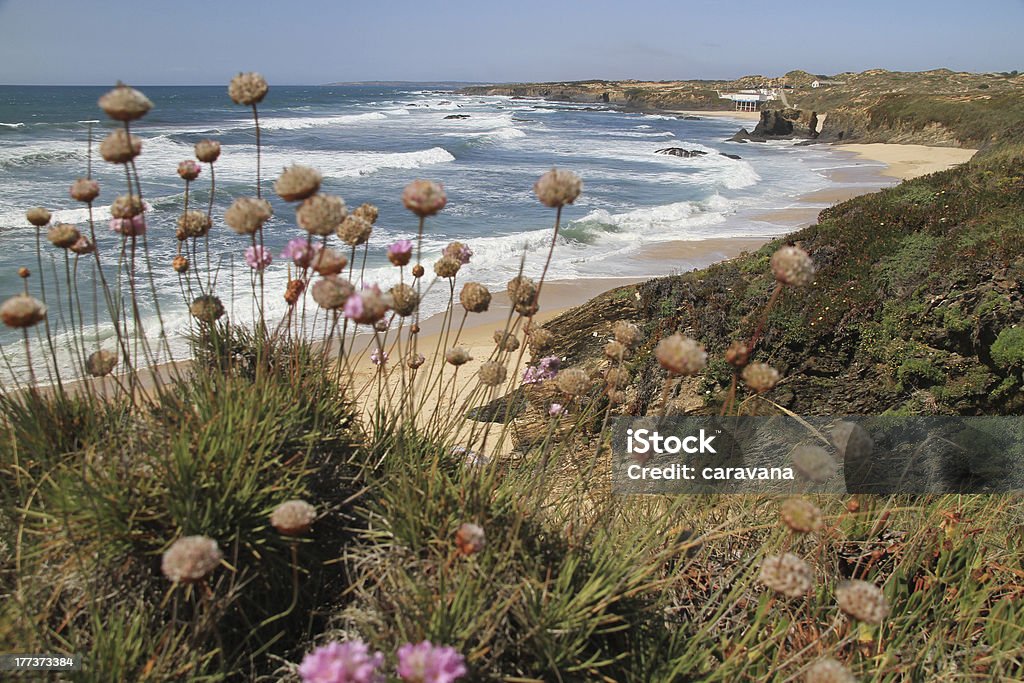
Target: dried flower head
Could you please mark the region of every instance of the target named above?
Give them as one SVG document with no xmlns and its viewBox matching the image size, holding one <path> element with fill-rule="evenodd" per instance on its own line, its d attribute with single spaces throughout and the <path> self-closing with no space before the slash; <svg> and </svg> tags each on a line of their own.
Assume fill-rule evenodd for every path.
<svg viewBox="0 0 1024 683">
<path fill-rule="evenodd" d="M 410 369 L 415 370 L 422 366 L 425 362 L 425 356 L 420 353 L 414 353 L 410 352 L 406 359 L 406 364 Z"/>
<path fill-rule="evenodd" d="M 70 196 L 77 201 L 88 203 L 93 201 L 100 193 L 100 188 L 99 184 L 96 180 L 89 178 L 79 178 L 71 184 L 70 192 Z"/>
<path fill-rule="evenodd" d="M 178 227 L 177 234 L 179 239 L 186 238 L 197 238 L 202 237 L 207 234 L 212 226 L 212 222 L 206 212 L 195 210 L 189 210 L 182 213 L 179 217 L 177 225 Z"/>
<path fill-rule="evenodd" d="M 568 368 L 559 372 L 556 378 L 556 382 L 559 390 L 571 397 L 576 397 L 581 396 L 588 392 L 592 385 L 589 375 L 583 370 L 578 368 Z"/>
<path fill-rule="evenodd" d="M 616 340 L 614 340 L 607 343 L 603 349 L 605 356 L 612 360 L 619 361 L 627 357 L 628 351 L 626 346 L 622 343 Z"/>
<path fill-rule="evenodd" d="M 442 254 L 445 257 L 449 257 L 458 260 L 461 265 L 465 265 L 470 262 L 473 252 L 468 246 L 461 242 L 455 241 L 450 243 L 443 249 Z"/>
<path fill-rule="evenodd" d="M 109 91 L 99 98 L 98 104 L 110 118 L 119 121 L 132 121 L 141 118 L 153 107 L 153 103 L 141 92 L 124 84 L 119 82 L 115 88 Z"/>
<path fill-rule="evenodd" d="M 40 207 L 34 207 L 26 210 L 26 218 L 34 227 L 44 227 L 51 221 L 51 213 L 47 209 Z"/>
<path fill-rule="evenodd" d="M 132 218 L 143 214 L 147 207 L 145 203 L 136 195 L 119 195 L 112 203 L 110 210 L 112 217 L 121 219 Z"/>
<path fill-rule="evenodd" d="M 6 326 L 14 328 L 27 328 L 36 325 L 46 317 L 47 308 L 42 302 L 27 294 L 20 294 L 7 299 L 0 307 L 0 318 Z"/>
<path fill-rule="evenodd" d="M 445 255 L 434 264 L 434 270 L 438 277 L 450 279 L 456 277 L 461 265 L 459 260 Z"/>
<path fill-rule="evenodd" d="M 207 139 L 196 143 L 194 147 L 196 158 L 203 163 L 213 163 L 217 161 L 221 152 L 221 146 L 219 142 Z"/>
<path fill-rule="evenodd" d="M 412 275 L 417 279 L 422 277 L 425 272 L 424 267 L 420 264 L 416 264 L 412 269 Z"/>
<path fill-rule="evenodd" d="M 351 247 L 355 247 L 367 242 L 372 232 L 372 225 L 364 219 L 351 213 L 341 222 L 336 231 L 339 238 Z"/>
<path fill-rule="evenodd" d="M 122 164 L 129 162 L 141 153 L 142 141 L 138 136 L 131 135 L 122 129 L 117 129 L 104 138 L 100 145 L 100 153 L 103 159 L 110 163 Z"/>
<path fill-rule="evenodd" d="M 454 347 L 448 350 L 445 355 L 445 360 L 450 364 L 457 367 L 465 364 L 472 359 L 467 349 L 460 346 L 458 347 Z"/>
<path fill-rule="evenodd" d="M 403 317 L 411 315 L 417 308 L 419 304 L 419 296 L 414 288 L 406 284 L 403 283 L 393 286 L 389 292 L 392 300 L 392 307 L 396 314 Z"/>
<path fill-rule="evenodd" d="M 534 303 L 537 295 L 536 286 L 532 279 L 525 276 L 520 275 L 513 278 L 508 282 L 506 290 L 512 303 L 517 304 L 529 305 Z"/>
<path fill-rule="evenodd" d="M 189 268 L 189 260 L 185 256 L 179 255 L 172 259 L 172 269 L 176 272 L 180 274 L 186 273 Z"/>
<path fill-rule="evenodd" d="M 366 643 L 359 639 L 342 643 L 332 642 L 318 648 L 306 655 L 298 668 L 302 683 L 378 683 L 384 679 L 377 671 L 384 665 L 384 658 L 381 652 L 371 654 Z"/>
<path fill-rule="evenodd" d="M 625 367 L 612 367 L 607 370 L 605 376 L 606 384 L 609 388 L 616 389 L 623 387 L 629 384 L 630 378 L 630 373 Z"/>
<path fill-rule="evenodd" d="M 655 355 L 662 367 L 672 374 L 687 376 L 697 374 L 705 368 L 707 360 L 707 355 L 703 346 L 694 340 L 679 333 L 676 333 L 661 340 L 655 350 Z"/>
<path fill-rule="evenodd" d="M 316 511 L 314 506 L 303 500 L 296 499 L 287 501 L 280 504 L 274 509 L 270 516 L 270 523 L 279 533 L 289 536 L 299 536 L 307 533 L 316 517 Z"/>
<path fill-rule="evenodd" d="M 800 444 L 794 448 L 790 455 L 794 468 L 807 479 L 816 483 L 823 483 L 832 477 L 837 472 L 837 464 L 833 457 L 821 447 L 813 444 Z"/>
<path fill-rule="evenodd" d="M 326 236 L 331 234 L 339 228 L 347 215 L 347 208 L 341 197 L 318 193 L 306 199 L 301 203 L 296 211 L 296 218 L 299 226 L 311 234 L 321 236 Z"/>
<path fill-rule="evenodd" d="M 462 523 L 456 532 L 455 537 L 455 542 L 461 555 L 469 556 L 481 551 L 486 546 L 486 536 L 483 528 L 476 524 L 472 523 Z"/>
<path fill-rule="evenodd" d="M 538 327 L 533 327 L 529 333 L 527 341 L 532 356 L 537 357 L 549 350 L 554 343 L 555 339 L 555 334 L 546 328 Z"/>
<path fill-rule="evenodd" d="M 638 326 L 627 321 L 619 320 L 612 325 L 612 332 L 616 341 L 628 348 L 634 347 L 641 341 L 641 334 Z"/>
<path fill-rule="evenodd" d="M 116 353 L 101 349 L 89 355 L 86 361 L 85 367 L 88 374 L 94 377 L 102 377 L 111 373 L 116 365 L 118 358 Z"/>
<path fill-rule="evenodd" d="M 180 537 L 162 555 L 162 572 L 167 578 L 176 583 L 194 583 L 202 580 L 215 570 L 223 559 L 223 555 L 216 541 L 208 537 L 200 535 Z"/>
<path fill-rule="evenodd" d="M 283 170 L 275 183 L 275 190 L 280 197 L 287 201 L 296 201 L 305 199 L 313 195 L 319 190 L 322 180 L 322 175 L 316 170 L 310 167 L 296 164 Z"/>
<path fill-rule="evenodd" d="M 230 82 L 228 90 L 229 97 L 237 104 L 244 105 L 253 105 L 262 101 L 270 88 L 265 79 L 261 74 L 254 72 L 236 74 Z"/>
<path fill-rule="evenodd" d="M 442 185 L 428 180 L 418 179 L 408 184 L 403 191 L 402 200 L 406 208 L 422 218 L 436 214 L 446 206 L 447 198 Z"/>
<path fill-rule="evenodd" d="M 373 324 L 385 316 L 389 306 L 389 301 L 382 295 L 378 286 L 374 285 L 362 289 L 357 293 L 351 295 L 346 301 L 343 312 L 346 317 L 360 324 Z"/>
<path fill-rule="evenodd" d="M 486 386 L 493 387 L 501 385 L 507 377 L 507 368 L 501 363 L 494 361 L 487 361 L 482 364 L 479 370 L 480 383 Z"/>
<path fill-rule="evenodd" d="M 741 375 L 743 380 L 750 389 L 757 393 L 763 393 L 772 389 L 778 382 L 780 378 L 780 374 L 768 364 L 757 362 L 748 365 L 744 368 Z"/>
<path fill-rule="evenodd" d="M 403 239 L 395 242 L 388 247 L 387 252 L 387 256 L 389 260 L 393 265 L 401 267 L 406 265 L 411 261 L 412 247 L 412 241 Z"/>
<path fill-rule="evenodd" d="M 317 304 L 323 308 L 330 310 L 336 310 L 342 308 L 349 297 L 354 291 L 354 286 L 347 280 L 332 276 L 326 276 L 314 283 L 311 290 L 312 297 Z"/>
<path fill-rule="evenodd" d="M 302 295 L 305 290 L 306 284 L 304 280 L 300 279 L 290 279 L 287 283 L 283 297 L 287 304 L 294 306 Z"/>
<path fill-rule="evenodd" d="M 228 226 L 238 234 L 249 235 L 256 233 L 272 215 L 273 211 L 269 202 L 261 198 L 243 197 L 235 199 L 224 215 L 224 219 Z"/>
<path fill-rule="evenodd" d="M 353 211 L 354 214 L 372 224 L 373 224 L 377 221 L 379 214 L 378 206 L 368 203 L 363 203 Z"/>
<path fill-rule="evenodd" d="M 487 287 L 477 282 L 468 282 L 463 285 L 459 298 L 461 304 L 466 311 L 474 313 L 481 313 L 488 310 L 492 297 Z"/>
<path fill-rule="evenodd" d="M 842 664 L 833 658 L 828 657 L 824 657 L 814 662 L 806 671 L 804 677 L 804 683 L 856 683 L 856 679 L 852 673 Z"/>
<path fill-rule="evenodd" d="M 50 228 L 47 235 L 47 239 L 56 247 L 64 249 L 68 249 L 74 245 L 79 239 L 82 236 L 76 227 L 72 225 L 64 223 L 58 223 Z"/>
<path fill-rule="evenodd" d="M 397 652 L 398 659 L 397 674 L 406 683 L 453 683 L 467 673 L 463 656 L 451 647 L 434 645 L 427 640 L 415 645 L 410 643 L 402 645 Z"/>
<path fill-rule="evenodd" d="M 200 175 L 201 167 L 195 160 L 189 159 L 179 162 L 177 169 L 178 176 L 187 181 L 193 181 Z"/>
<path fill-rule="evenodd" d="M 334 249 L 320 249 L 315 251 L 311 263 L 313 270 L 318 273 L 325 276 L 330 275 L 335 275 L 341 273 L 348 263 L 347 257 Z"/>
<path fill-rule="evenodd" d="M 784 524 L 793 531 L 799 533 L 806 533 L 815 532 L 821 529 L 824 523 L 824 519 L 821 510 L 815 505 L 809 501 L 801 498 L 789 498 L 780 507 L 780 516 Z"/>
<path fill-rule="evenodd" d="M 190 313 L 198 320 L 204 323 L 211 324 L 224 315 L 225 310 L 220 299 L 211 295 L 204 295 L 195 299 L 190 306 Z"/>
<path fill-rule="evenodd" d="M 23 279 L 27 279 L 31 276 L 31 272 L 28 268 L 24 267 L 20 267 L 17 272 L 19 277 Z"/>
<path fill-rule="evenodd" d="M 70 247 L 70 250 L 77 255 L 81 256 L 83 255 L 87 255 L 95 251 L 95 244 L 88 238 L 84 236 L 80 236 L 78 240 Z"/>
<path fill-rule="evenodd" d="M 775 591 L 792 598 L 798 597 L 807 593 L 812 589 L 814 580 L 813 572 L 808 564 L 792 553 L 786 553 L 780 556 L 768 556 L 763 561 L 758 579 L 763 584 Z"/>
<path fill-rule="evenodd" d="M 538 384 L 556 377 L 561 366 L 561 359 L 556 356 L 549 356 L 541 358 L 538 362 L 536 366 L 528 366 L 524 371 L 522 380 L 524 384 Z"/>
<path fill-rule="evenodd" d="M 813 262 L 809 256 L 804 250 L 794 246 L 784 246 L 776 251 L 771 258 L 770 265 L 776 279 L 780 283 L 795 286 L 805 286 L 812 282 L 815 270 Z"/>
<path fill-rule="evenodd" d="M 493 338 L 498 349 L 505 352 L 514 352 L 519 348 L 520 343 L 517 337 L 513 334 L 503 330 L 494 330 Z"/>
<path fill-rule="evenodd" d="M 582 182 L 579 176 L 569 171 L 554 168 L 540 177 L 534 186 L 534 191 L 541 203 L 552 208 L 561 207 L 567 204 L 572 204 L 582 191 Z"/>
<path fill-rule="evenodd" d="M 870 624 L 880 624 L 888 615 L 890 611 L 890 606 L 883 593 L 879 588 L 872 584 L 861 580 L 849 580 L 841 583 L 836 590 L 836 600 L 841 611 L 858 620 Z"/>
<path fill-rule="evenodd" d="M 726 351 L 725 356 L 727 362 L 735 368 L 742 368 L 747 365 L 749 358 L 749 349 L 745 343 L 738 341 L 733 341 Z"/>
</svg>

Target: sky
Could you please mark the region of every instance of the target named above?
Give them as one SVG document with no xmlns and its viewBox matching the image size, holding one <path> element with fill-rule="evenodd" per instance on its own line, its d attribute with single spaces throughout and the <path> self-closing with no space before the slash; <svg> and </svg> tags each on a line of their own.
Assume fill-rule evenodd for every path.
<svg viewBox="0 0 1024 683">
<path fill-rule="evenodd" d="M 735 77 L 754 73 L 775 76 L 797 67 L 820 75 L 877 68 L 920 70 L 943 67 L 968 71 L 1024 70 L 1024 0 L 889 0 L 768 2 L 751 0 L 472 0 L 367 0 L 358 3 L 342 0 L 0 0 L 0 84 L 110 84 L 118 80 L 139 85 L 224 84 L 236 72 L 257 70 L 278 85 L 377 80 L 502 82 L 632 78 L 660 80 Z"/>
</svg>

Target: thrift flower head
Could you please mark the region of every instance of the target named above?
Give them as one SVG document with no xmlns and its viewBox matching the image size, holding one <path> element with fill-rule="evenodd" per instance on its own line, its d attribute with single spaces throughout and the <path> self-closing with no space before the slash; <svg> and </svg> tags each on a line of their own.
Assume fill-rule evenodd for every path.
<svg viewBox="0 0 1024 683">
<path fill-rule="evenodd" d="M 496 346 L 501 350 L 507 352 L 514 352 L 520 347 L 520 340 L 513 334 L 502 329 L 500 330 L 495 330 L 493 336 Z"/>
<path fill-rule="evenodd" d="M 486 537 L 484 529 L 478 525 L 473 523 L 463 523 L 458 529 L 455 536 L 455 542 L 461 554 L 468 556 L 474 554 L 480 551 L 485 547 L 486 541 Z"/>
<path fill-rule="evenodd" d="M 195 144 L 194 151 L 198 160 L 205 163 L 213 163 L 218 159 L 221 152 L 221 147 L 219 141 L 209 140 L 203 140 Z"/>
<path fill-rule="evenodd" d="M 809 501 L 801 498 L 792 498 L 785 501 L 780 508 L 780 517 L 785 525 L 793 531 L 800 533 L 808 533 L 820 530 L 824 524 L 824 520 L 821 510 L 815 505 Z"/>
<path fill-rule="evenodd" d="M 206 235 L 212 227 L 212 223 L 209 216 L 205 212 L 196 210 L 190 210 L 182 213 L 178 219 L 176 235 L 182 241 L 187 238 L 197 238 Z"/>
<path fill-rule="evenodd" d="M 69 249 L 76 254 L 81 255 L 86 255 L 95 252 L 95 244 L 86 237 L 81 235 L 78 240 Z"/>
<path fill-rule="evenodd" d="M 560 207 L 566 204 L 572 204 L 579 195 L 582 189 L 582 182 L 579 176 L 569 171 L 553 169 L 541 176 L 534 186 L 534 191 L 541 203 L 552 208 Z"/>
<path fill-rule="evenodd" d="M 463 265 L 468 264 L 474 252 L 466 245 L 460 242 L 455 241 L 446 246 L 442 253 L 444 256 L 456 259 Z"/>
<path fill-rule="evenodd" d="M 342 308 L 354 289 L 353 285 L 346 280 L 333 276 L 327 276 L 314 283 L 311 289 L 313 300 L 324 309 L 334 310 Z"/>
<path fill-rule="evenodd" d="M 757 393 L 762 393 L 770 390 L 777 384 L 780 378 L 779 372 L 769 365 L 764 363 L 755 362 L 748 365 L 742 370 L 742 377 L 744 381 L 750 389 Z"/>
<path fill-rule="evenodd" d="M 581 396 L 587 392 L 591 387 L 591 383 L 589 375 L 583 370 L 579 368 L 570 368 L 558 373 L 556 380 L 559 389 L 563 392 L 571 397 Z"/>
<path fill-rule="evenodd" d="M 804 683 L 856 683 L 857 679 L 853 675 L 847 668 L 835 659 L 828 657 L 824 657 L 813 663 L 807 670 L 804 677 Z"/>
<path fill-rule="evenodd" d="M 446 206 L 447 199 L 443 187 L 439 184 L 428 180 L 418 179 L 407 185 L 403 192 L 402 201 L 406 208 L 422 218 L 436 214 Z"/>
<path fill-rule="evenodd" d="M 353 211 L 354 214 L 367 221 L 372 224 L 377 221 L 379 214 L 379 210 L 377 206 L 369 203 L 363 203 Z"/>
<path fill-rule="evenodd" d="M 325 249 L 321 248 L 317 252 L 312 259 L 312 268 L 318 273 L 325 276 L 340 274 L 348 263 L 347 257 L 335 250 L 329 248 Z"/>
<path fill-rule="evenodd" d="M 496 361 L 487 361 L 480 366 L 479 373 L 480 381 L 483 385 L 492 387 L 497 386 L 503 383 L 507 376 L 507 367 Z"/>
<path fill-rule="evenodd" d="M 280 533 L 290 536 L 297 536 L 305 534 L 310 528 L 316 517 L 315 507 L 304 500 L 297 499 L 287 501 L 280 504 L 275 508 L 270 516 L 271 525 Z"/>
<path fill-rule="evenodd" d="M 796 286 L 806 286 L 812 282 L 815 270 L 813 262 L 805 250 L 793 246 L 784 246 L 775 252 L 771 258 L 770 265 L 776 280 L 781 283 Z"/>
<path fill-rule="evenodd" d="M 177 171 L 178 175 L 183 179 L 187 181 L 195 180 L 200 175 L 201 169 L 200 165 L 194 160 L 189 159 L 183 161 L 178 164 Z"/>
<path fill-rule="evenodd" d="M 410 369 L 415 370 L 422 366 L 425 362 L 425 356 L 421 353 L 415 353 L 417 354 L 410 353 L 406 360 L 406 364 Z"/>
<path fill-rule="evenodd" d="M 87 203 L 93 201 L 100 193 L 100 187 L 97 181 L 89 178 L 79 178 L 71 185 L 70 194 L 72 198 L 78 201 Z"/>
<path fill-rule="evenodd" d="M 162 555 L 162 572 L 167 578 L 176 583 L 192 583 L 200 581 L 212 572 L 221 562 L 223 555 L 216 541 L 208 537 L 199 535 L 180 537 Z"/>
<path fill-rule="evenodd" d="M 26 218 L 34 227 L 42 227 L 48 224 L 51 219 L 51 214 L 49 210 L 41 207 L 34 207 L 26 210 Z"/>
<path fill-rule="evenodd" d="M 261 246 L 255 245 L 246 249 L 244 254 L 245 262 L 254 270 L 260 271 L 263 270 L 272 263 L 272 257 L 270 251 Z"/>
<path fill-rule="evenodd" d="M 239 234 L 250 235 L 258 231 L 273 214 L 271 205 L 264 199 L 249 197 L 243 197 L 235 200 L 224 214 L 224 220 L 233 231 Z"/>
<path fill-rule="evenodd" d="M 153 103 L 141 92 L 124 84 L 119 82 L 115 88 L 100 97 L 98 104 L 111 119 L 122 121 L 131 121 L 141 118 L 153 107 Z"/>
<path fill-rule="evenodd" d="M 95 377 L 102 377 L 110 374 L 113 370 L 117 363 L 118 357 L 116 353 L 106 350 L 101 349 L 94 352 L 87 358 L 85 366 L 88 374 Z"/>
<path fill-rule="evenodd" d="M 383 318 L 388 308 L 387 302 L 382 295 L 378 286 L 373 285 L 349 296 L 343 308 L 343 314 L 348 318 L 360 324 L 372 324 Z"/>
<path fill-rule="evenodd" d="M 536 366 L 528 366 L 524 372 L 523 379 L 523 383 L 528 384 L 533 384 L 542 382 L 556 377 L 562 361 L 556 356 L 549 356 L 541 359 Z"/>
<path fill-rule="evenodd" d="M 236 74 L 230 82 L 228 90 L 229 96 L 236 104 L 245 105 L 253 105 L 262 101 L 269 89 L 267 82 L 261 74 L 254 72 Z"/>
<path fill-rule="evenodd" d="M 296 201 L 308 198 L 319 190 L 322 179 L 322 174 L 310 167 L 296 164 L 283 170 L 275 183 L 275 190 L 280 197 L 287 201 Z"/>
<path fill-rule="evenodd" d="M 449 348 L 445 355 L 445 358 L 448 363 L 454 366 L 458 367 L 465 364 L 473 359 L 466 348 L 461 346 Z"/>
<path fill-rule="evenodd" d="M 370 359 L 373 364 L 380 366 L 386 364 L 389 358 L 389 354 L 385 351 L 385 352 L 380 351 L 379 349 L 375 349 L 370 355 Z"/>
<path fill-rule="evenodd" d="M 354 214 L 350 214 L 339 225 L 336 230 L 338 237 L 344 242 L 353 248 L 367 242 L 372 232 L 372 224 L 363 218 Z"/>
<path fill-rule="evenodd" d="M 31 327 L 42 321 L 46 316 L 47 308 L 42 302 L 27 294 L 20 294 L 7 299 L 0 307 L 0 317 L 5 325 L 14 328 L 26 328 Z"/>
<path fill-rule="evenodd" d="M 427 640 L 415 645 L 408 643 L 399 648 L 397 673 L 401 679 L 407 683 L 452 683 L 467 673 L 463 656 L 451 647 L 434 645 Z"/>
<path fill-rule="evenodd" d="M 366 643 L 359 639 L 342 643 L 333 642 L 318 648 L 305 656 L 298 670 L 303 683 L 374 683 L 383 679 L 377 670 L 383 665 L 383 654 L 379 652 L 371 654 Z"/>
<path fill-rule="evenodd" d="M 531 354 L 535 357 L 548 350 L 555 341 L 555 334 L 544 328 L 538 327 L 534 327 L 529 331 L 528 344 Z"/>
<path fill-rule="evenodd" d="M 298 237 L 289 241 L 281 255 L 282 258 L 290 259 L 297 267 L 306 268 L 310 266 L 316 253 L 322 248 L 322 244 L 312 243 L 306 238 Z"/>
<path fill-rule="evenodd" d="M 388 247 L 387 252 L 387 256 L 390 262 L 397 266 L 404 266 L 410 263 L 413 245 L 411 241 L 402 239 L 395 242 Z"/>
<path fill-rule="evenodd" d="M 661 340 L 655 350 L 655 355 L 660 364 L 672 374 L 681 375 L 695 375 L 706 367 L 707 356 L 704 347 L 694 340 L 679 333 L 676 333 Z"/>
<path fill-rule="evenodd" d="M 78 241 L 81 236 L 79 231 L 72 225 L 64 223 L 58 223 L 49 229 L 47 237 L 50 242 L 55 246 L 66 249 L 70 248 Z"/>
<path fill-rule="evenodd" d="M 762 564 L 758 580 L 768 587 L 788 597 L 794 598 L 808 593 L 813 586 L 813 572 L 808 564 L 792 553 L 786 553 L 780 556 L 770 556 L 765 558 Z"/>
<path fill-rule="evenodd" d="M 565 414 L 567 411 L 565 407 L 561 404 L 557 403 L 552 403 L 549 408 L 548 413 L 551 416 L 559 416 Z"/>
<path fill-rule="evenodd" d="M 115 232 L 129 237 L 143 235 L 146 230 L 146 224 L 142 214 L 129 218 L 113 218 L 109 223 L 111 230 Z"/>
<path fill-rule="evenodd" d="M 879 624 L 888 616 L 890 609 L 889 603 L 880 589 L 873 584 L 860 580 L 851 580 L 842 582 L 836 590 L 836 600 L 840 610 L 858 620 L 871 624 Z"/>
<path fill-rule="evenodd" d="M 449 256 L 444 256 L 434 264 L 434 270 L 438 277 L 450 279 L 456 277 L 462 263 L 457 259 Z"/>
<path fill-rule="evenodd" d="M 334 232 L 343 222 L 347 214 L 347 207 L 341 197 L 333 195 L 318 193 L 306 199 L 301 203 L 296 211 L 297 224 L 312 235 L 327 236 Z"/>
<path fill-rule="evenodd" d="M 400 316 L 409 316 L 415 311 L 419 304 L 420 298 L 414 288 L 404 283 L 400 283 L 391 288 L 389 292 L 392 303 L 392 307 L 396 314 Z"/>
<path fill-rule="evenodd" d="M 203 295 L 195 299 L 190 306 L 190 312 L 197 320 L 209 324 L 214 322 L 225 314 L 225 310 L 220 299 L 211 295 Z"/>
<path fill-rule="evenodd" d="M 103 159 L 110 163 L 124 164 L 130 161 L 141 153 L 142 141 L 138 136 L 128 134 L 122 129 L 117 129 L 104 138 L 100 145 L 100 153 Z"/>
</svg>

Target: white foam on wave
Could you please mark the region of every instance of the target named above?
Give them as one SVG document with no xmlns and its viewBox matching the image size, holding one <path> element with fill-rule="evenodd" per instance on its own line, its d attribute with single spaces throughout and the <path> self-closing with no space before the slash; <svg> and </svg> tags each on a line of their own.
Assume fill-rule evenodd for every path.
<svg viewBox="0 0 1024 683">
<path fill-rule="evenodd" d="M 0 126 L 14 129 L 15 128 L 21 128 L 26 125 L 22 122 L 10 123 L 4 122 L 0 122 Z"/>
<path fill-rule="evenodd" d="M 297 130 L 307 128 L 340 126 L 377 121 L 386 120 L 387 116 L 380 112 L 367 112 L 365 113 L 318 117 L 286 117 L 261 119 L 260 127 L 268 130 Z M 239 127 L 252 126 L 251 122 L 240 122 Z"/>
</svg>

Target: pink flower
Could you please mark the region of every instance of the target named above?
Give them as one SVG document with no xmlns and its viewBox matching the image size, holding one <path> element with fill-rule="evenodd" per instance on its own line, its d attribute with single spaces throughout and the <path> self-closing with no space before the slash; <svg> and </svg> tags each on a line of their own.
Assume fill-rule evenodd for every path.
<svg viewBox="0 0 1024 683">
<path fill-rule="evenodd" d="M 464 265 L 469 263 L 473 252 L 467 245 L 457 241 L 449 244 L 442 252 L 443 256 L 454 258 Z"/>
<path fill-rule="evenodd" d="M 419 178 L 407 185 L 403 192 L 402 199 L 406 208 L 422 218 L 436 214 L 446 205 L 447 199 L 443 188 L 440 184 Z"/>
<path fill-rule="evenodd" d="M 408 264 L 411 259 L 412 248 L 413 246 L 411 241 L 402 239 L 395 242 L 388 247 L 387 254 L 388 259 L 396 266 L 403 266 Z"/>
<path fill-rule="evenodd" d="M 261 246 L 251 246 L 245 250 L 245 261 L 253 270 L 263 270 L 272 263 L 272 257 L 269 251 Z"/>
<path fill-rule="evenodd" d="M 322 245 L 318 243 L 311 243 L 307 238 L 299 237 L 289 241 L 281 254 L 281 258 L 291 259 L 297 267 L 306 268 L 312 264 L 314 256 L 320 251 Z"/>
<path fill-rule="evenodd" d="M 305 656 L 298 669 L 303 683 L 375 683 L 384 679 L 376 670 L 383 665 L 383 655 L 379 652 L 371 654 L 366 643 L 358 639 L 343 643 L 333 642 L 318 648 Z"/>
<path fill-rule="evenodd" d="M 549 379 L 554 379 L 558 372 L 561 361 L 557 356 L 549 356 L 541 359 L 536 367 L 528 366 L 524 372 L 522 381 L 526 384 L 533 384 L 542 382 Z"/>
<path fill-rule="evenodd" d="M 360 324 L 374 324 L 384 316 L 388 309 L 388 302 L 382 295 L 380 289 L 377 285 L 362 288 L 358 293 L 353 293 L 346 301 L 342 311 L 344 316 Z"/>
<path fill-rule="evenodd" d="M 565 414 L 567 412 L 563 405 L 556 403 L 552 403 L 549 408 L 549 416 L 557 416 Z"/>
<path fill-rule="evenodd" d="M 399 648 L 397 673 L 402 680 L 408 683 L 452 683 L 467 673 L 463 656 L 452 647 L 444 646 L 436 646 L 426 640 L 416 645 L 408 643 Z"/>
<path fill-rule="evenodd" d="M 365 309 L 363 300 L 361 294 L 354 293 L 349 296 L 344 305 L 343 310 L 343 315 L 347 318 L 355 320 L 363 317 L 365 313 Z"/>
<path fill-rule="evenodd" d="M 387 352 L 381 352 L 378 348 L 371 353 L 370 358 L 371 362 L 376 365 L 383 365 L 388 361 L 389 355 Z"/>
<path fill-rule="evenodd" d="M 146 231 L 146 223 L 143 214 L 139 214 L 131 218 L 111 219 L 109 225 L 112 231 L 131 237 L 143 235 Z"/>
</svg>

